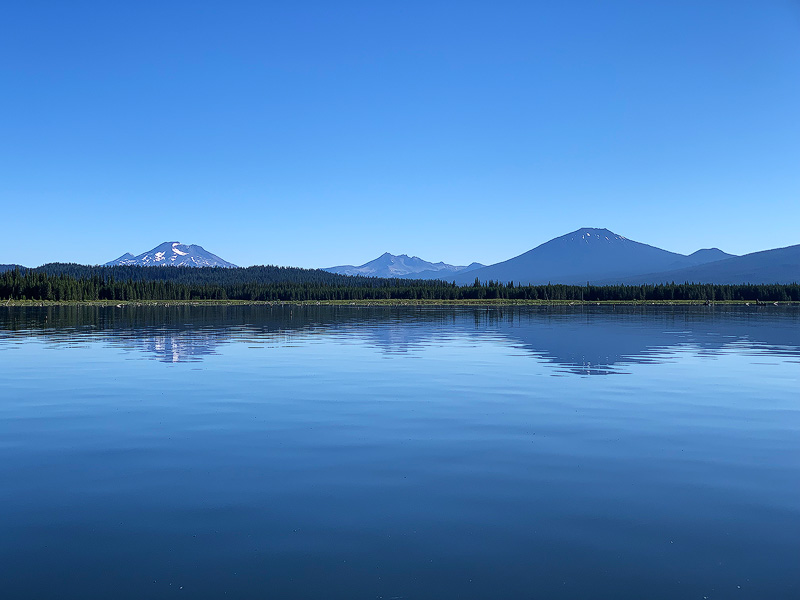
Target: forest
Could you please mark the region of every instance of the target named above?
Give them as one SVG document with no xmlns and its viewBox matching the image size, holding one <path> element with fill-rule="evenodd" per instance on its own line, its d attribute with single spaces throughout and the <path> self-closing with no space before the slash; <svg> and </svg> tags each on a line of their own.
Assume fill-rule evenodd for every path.
<svg viewBox="0 0 800 600">
<path fill-rule="evenodd" d="M 253 267 L 237 269 L 172 267 L 94 267 L 64 264 L 52 264 L 34 269 L 15 269 L 0 273 L 0 300 L 27 300 L 73 302 L 96 301 L 191 301 L 196 300 L 297 301 L 442 300 L 635 301 L 800 301 L 800 284 L 749 284 L 733 285 L 690 283 L 638 285 L 523 285 L 490 281 L 463 286 L 436 280 L 386 279 L 337 275 L 318 270 L 278 267 Z"/>
</svg>

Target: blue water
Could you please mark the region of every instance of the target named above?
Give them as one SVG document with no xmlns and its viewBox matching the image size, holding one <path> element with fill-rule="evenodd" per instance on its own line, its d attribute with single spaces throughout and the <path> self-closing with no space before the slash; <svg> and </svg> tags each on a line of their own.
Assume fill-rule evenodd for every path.
<svg viewBox="0 0 800 600">
<path fill-rule="evenodd" d="M 559 308 L 129 307 L 0 308 L 0 594 L 15 599 L 201 598 L 370 599 L 581 599 L 800 599 L 800 309 L 789 307 L 565 307 Z"/>
</svg>

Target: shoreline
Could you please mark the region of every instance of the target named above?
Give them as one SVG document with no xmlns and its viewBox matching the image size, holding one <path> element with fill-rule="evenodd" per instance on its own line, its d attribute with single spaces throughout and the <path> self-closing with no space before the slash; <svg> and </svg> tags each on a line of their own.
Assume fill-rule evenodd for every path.
<svg viewBox="0 0 800 600">
<path fill-rule="evenodd" d="M 372 307 L 439 306 L 476 307 L 537 306 L 714 306 L 718 305 L 733 306 L 800 306 L 800 302 L 792 301 L 768 301 L 764 302 L 736 300 L 718 301 L 692 300 L 612 300 L 600 301 L 558 300 L 513 300 L 495 299 L 473 300 L 432 300 L 428 299 L 414 300 L 384 299 L 372 300 L 345 300 L 263 301 L 237 300 L 146 300 L 130 301 L 108 300 L 67 301 L 25 300 L 8 300 L 0 301 L 0 307 L 29 307 L 82 306 L 111 307 L 121 308 L 130 307 L 209 306 L 339 306 Z"/>
</svg>

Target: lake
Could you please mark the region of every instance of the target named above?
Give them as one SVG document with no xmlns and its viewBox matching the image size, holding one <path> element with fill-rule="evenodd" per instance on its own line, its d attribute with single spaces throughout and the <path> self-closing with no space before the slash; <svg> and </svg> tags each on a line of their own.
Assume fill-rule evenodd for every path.
<svg viewBox="0 0 800 600">
<path fill-rule="evenodd" d="M 574 307 L 136 306 L 114 307 L 0 307 L 0 587 L 4 597 L 17 599 L 200 598 L 361 599 L 800 599 L 800 309 L 793 307 L 578 306 Z"/>
</svg>

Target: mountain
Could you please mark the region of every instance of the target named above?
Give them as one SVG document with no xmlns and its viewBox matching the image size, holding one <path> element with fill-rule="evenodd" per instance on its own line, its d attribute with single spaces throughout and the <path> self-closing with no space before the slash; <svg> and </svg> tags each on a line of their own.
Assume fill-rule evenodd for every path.
<svg viewBox="0 0 800 600">
<path fill-rule="evenodd" d="M 199 245 L 185 245 L 178 242 L 165 242 L 151 250 L 137 256 L 127 253 L 112 261 L 108 262 L 103 266 L 121 266 L 125 265 L 146 266 L 177 266 L 200 267 L 216 267 L 235 268 L 236 266 L 209 252 Z"/>
<path fill-rule="evenodd" d="M 726 253 L 717 248 L 710 248 L 708 249 L 701 249 L 687 256 L 692 265 L 698 265 L 734 257 L 735 255 Z"/>
<path fill-rule="evenodd" d="M 113 261 L 106 263 L 105 262 L 105 266 L 110 266 L 133 265 L 137 265 L 137 260 L 135 256 L 130 253 L 126 253 L 121 256 Z"/>
<path fill-rule="evenodd" d="M 600 283 L 624 283 L 629 284 L 683 282 L 728 284 L 755 283 L 791 283 L 800 282 L 800 244 L 782 248 L 761 251 L 685 268 L 606 280 Z"/>
<path fill-rule="evenodd" d="M 474 262 L 465 267 L 453 267 L 456 271 L 434 270 L 429 270 L 421 271 L 413 275 L 414 279 L 442 279 L 448 281 L 452 281 L 452 276 L 456 273 L 467 273 L 484 267 L 486 265 L 476 262 Z M 412 278 L 410 274 L 407 278 Z M 436 263 L 440 265 L 444 263 Z"/>
<path fill-rule="evenodd" d="M 394 278 L 431 279 L 447 279 L 456 273 L 463 272 L 483 267 L 480 263 L 473 263 L 468 266 L 454 266 L 442 262 L 432 263 L 417 257 L 410 257 L 406 254 L 398 255 L 393 255 L 387 252 L 375 259 L 360 266 L 347 265 L 331 267 L 323 269 L 328 272 L 345 275 L 353 275 Z"/>
<path fill-rule="evenodd" d="M 625 238 L 606 229 L 583 228 L 544 243 L 512 259 L 469 272 L 457 273 L 455 281 L 462 284 L 470 283 L 477 278 L 482 281 L 492 280 L 496 281 L 538 284 L 554 283 L 575 284 L 628 277 L 640 274 L 679 269 L 709 261 L 717 260 L 721 256 L 731 256 L 717 249 L 701 250 L 689 256 L 671 252 Z"/>
</svg>

